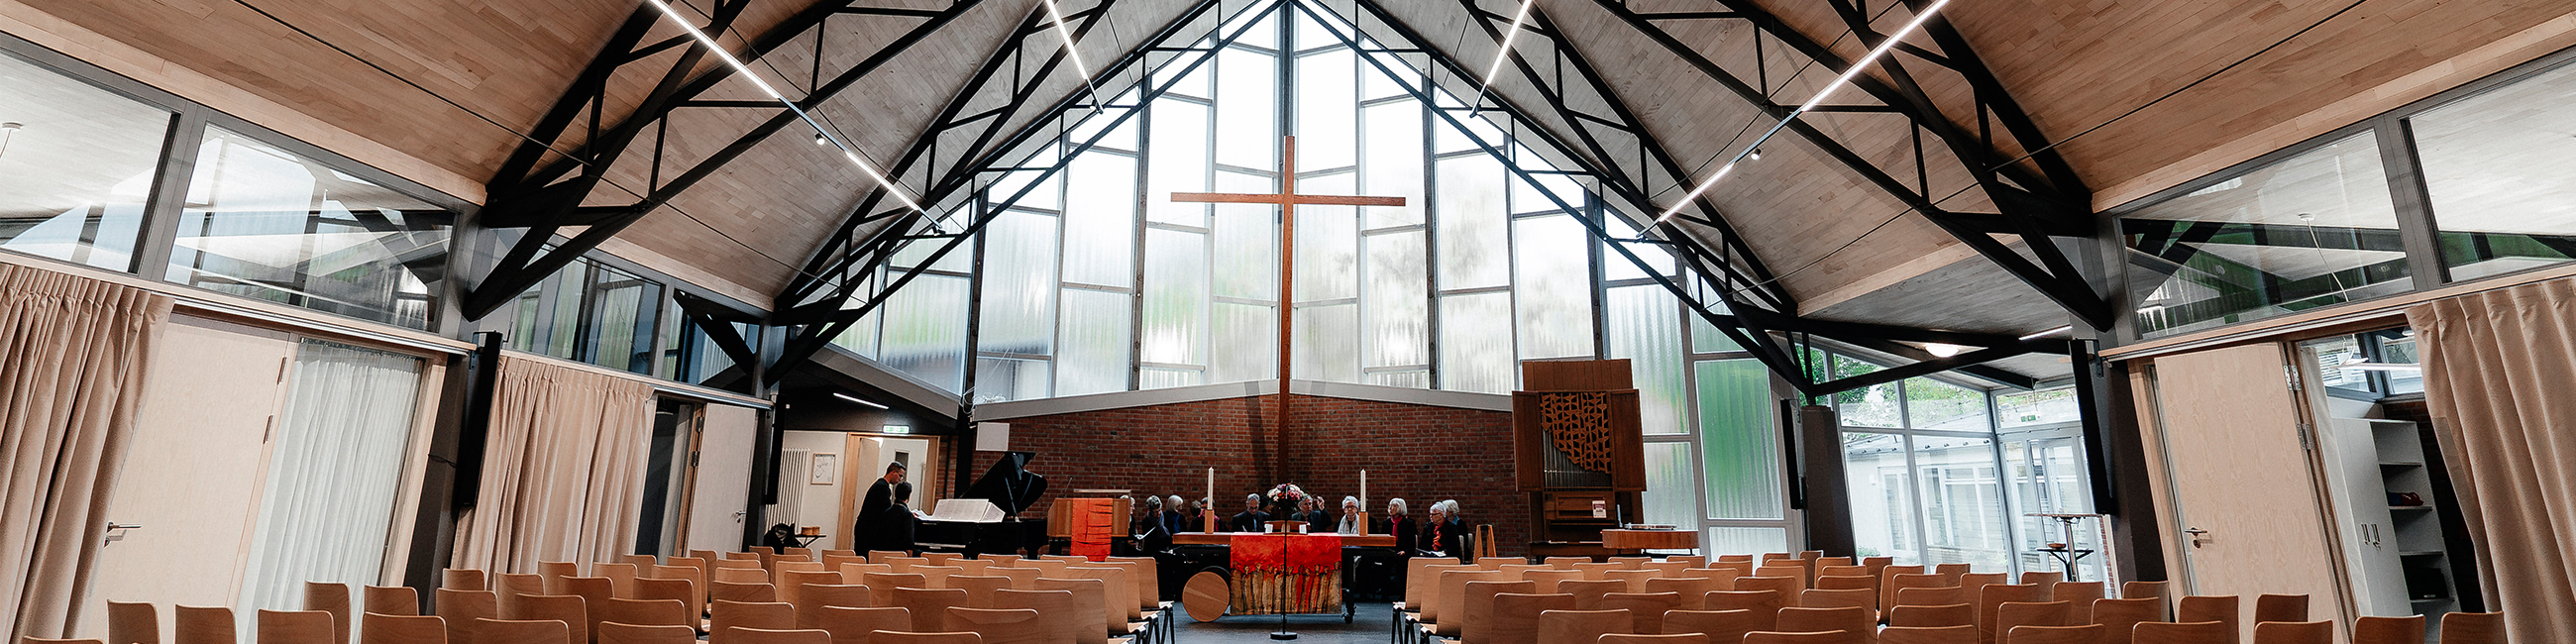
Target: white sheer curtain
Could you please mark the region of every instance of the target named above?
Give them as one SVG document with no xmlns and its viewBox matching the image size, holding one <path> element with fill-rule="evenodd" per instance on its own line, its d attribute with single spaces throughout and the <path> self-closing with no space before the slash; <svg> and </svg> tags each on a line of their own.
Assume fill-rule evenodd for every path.
<svg viewBox="0 0 2576 644">
<path fill-rule="evenodd" d="M 245 575 L 243 614 L 255 609 L 301 609 L 303 581 L 378 584 L 402 480 L 424 361 L 412 356 L 308 339 L 301 343 L 291 375 L 289 400 L 273 434 L 268 480 L 263 495 L 262 510 Z"/>
</svg>

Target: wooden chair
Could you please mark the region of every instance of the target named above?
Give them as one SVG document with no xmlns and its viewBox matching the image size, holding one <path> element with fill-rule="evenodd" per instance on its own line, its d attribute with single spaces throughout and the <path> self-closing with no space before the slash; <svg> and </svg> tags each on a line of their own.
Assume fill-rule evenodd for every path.
<svg viewBox="0 0 2576 644">
<path fill-rule="evenodd" d="M 479 619 L 498 619 L 500 615 L 495 592 L 487 590 L 472 591 L 442 588 L 435 591 L 437 614 L 445 620 L 450 644 L 478 644 L 474 638 L 474 622 Z"/>
<path fill-rule="evenodd" d="M 795 607 L 798 618 L 797 629 L 816 629 L 826 607 L 872 607 L 873 589 L 863 585 L 829 584 L 809 584 L 800 589 L 796 601 L 790 602 Z"/>
<path fill-rule="evenodd" d="M 1625 633 L 1633 623 L 1633 616 L 1624 609 L 1583 611 L 1549 610 L 1539 614 L 1538 643 L 1547 644 L 1586 642 L 1597 642 L 1602 635 Z"/>
<path fill-rule="evenodd" d="M 1662 632 L 1669 634 L 1678 633 L 1700 633 L 1709 637 L 1712 642 L 1740 642 L 1745 633 L 1773 629 L 1776 622 L 1776 613 L 1761 613 L 1749 610 L 1676 610 L 1667 612 L 1662 623 Z"/>
<path fill-rule="evenodd" d="M 1630 556 L 1612 556 L 1607 558 L 1608 562 L 1621 565 L 1625 569 L 1635 569 L 1639 566 L 1652 562 L 1654 557 L 1629 555 Z M 1498 557 L 1493 559 L 1503 559 Z"/>
<path fill-rule="evenodd" d="M 1463 634 L 1465 586 L 1469 582 L 1502 580 L 1505 573 L 1498 570 L 1449 570 L 1440 572 L 1433 599 L 1435 612 L 1441 616 L 1435 620 L 1425 615 L 1433 626 L 1433 633 L 1441 637 L 1458 638 Z"/>
<path fill-rule="evenodd" d="M 1754 554 L 1722 554 L 1718 556 L 1717 562 L 1752 562 L 1756 561 Z"/>
<path fill-rule="evenodd" d="M 1608 571 L 1623 569 L 1621 564 L 1613 562 L 1585 562 L 1574 564 L 1574 568 L 1585 573 L 1585 578 L 1594 580 L 1605 579 L 1605 575 Z"/>
<path fill-rule="evenodd" d="M 631 554 L 618 557 L 618 561 L 636 566 L 637 571 L 647 570 L 652 566 L 662 564 L 658 556 L 647 554 Z"/>
<path fill-rule="evenodd" d="M 2026 625 L 2013 627 L 2005 633 L 2005 644 L 2097 644 L 2102 640 L 2106 628 L 2100 625 L 2087 625 L 2075 626 L 2052 626 Z"/>
<path fill-rule="evenodd" d="M 1102 611 L 1086 610 L 1076 601 L 1075 592 L 1064 590 L 1003 590 L 994 592 L 993 606 L 998 609 L 1031 609 L 1048 616 L 1047 622 L 1054 634 L 1050 636 L 1051 641 L 1079 644 L 1105 644 L 1108 640 Z M 1095 582 L 1097 580 L 1048 580 Z"/>
<path fill-rule="evenodd" d="M 1819 575 L 1811 585 L 1810 590 L 1844 590 L 1855 589 L 1868 590 L 1874 595 L 1878 594 L 1879 580 L 1875 577 L 1864 575 Z M 1871 603 L 1875 606 L 1877 602 L 1874 597 Z"/>
<path fill-rule="evenodd" d="M 553 578 L 577 576 L 581 575 L 578 563 L 572 562 L 553 562 L 539 561 L 535 574 L 548 579 L 550 583 Z"/>
<path fill-rule="evenodd" d="M 509 621 L 535 621 L 552 620 L 564 622 L 571 642 L 581 644 L 590 641 L 587 628 L 589 621 L 585 604 L 581 597 L 570 595 L 531 595 L 518 597 L 516 604 L 503 607 L 502 616 Z"/>
<path fill-rule="evenodd" d="M 1649 593 L 1675 593 L 1686 599 L 1684 609 L 1698 609 L 1706 593 L 1731 589 L 1731 584 L 1724 580 L 1693 576 L 1661 577 L 1648 579 L 1640 592 Z"/>
<path fill-rule="evenodd" d="M 1042 572 L 1038 570 L 1029 568 L 992 568 L 987 570 L 994 576 L 1001 576 L 1010 580 L 1011 588 L 1019 590 L 1035 590 L 1035 580 L 1041 578 Z"/>
<path fill-rule="evenodd" d="M 2474 613 L 2454 613 L 2445 614 L 2440 623 L 2440 644 L 2505 644 L 2507 640 L 2502 612 Z"/>
<path fill-rule="evenodd" d="M 1900 590 L 1897 594 L 1900 606 L 1937 606 L 1955 604 L 1976 604 L 1976 595 L 1964 588 L 1953 586 L 1926 588 L 1908 588 Z"/>
<path fill-rule="evenodd" d="M 2263 594 L 2257 596 L 2254 606 L 2254 621 L 2258 623 L 2267 622 L 2308 622 L 2309 596 L 2305 594 Z"/>
<path fill-rule="evenodd" d="M 1603 596 L 1616 592 L 1626 592 L 1625 582 L 1621 580 L 1609 579 L 1560 580 L 1556 588 L 1557 592 L 1574 595 L 1577 599 L 1577 610 L 1597 610 L 1596 606 Z"/>
<path fill-rule="evenodd" d="M 555 620 L 510 620 L 476 619 L 469 628 L 472 632 L 472 639 L 479 644 L 567 644 L 572 641 L 569 624 Z"/>
<path fill-rule="evenodd" d="M 1536 594 L 1536 583 L 1528 581 L 1475 581 L 1463 585 L 1461 605 L 1464 618 L 1460 625 L 1460 639 L 1462 644 L 1486 644 L 1490 638 L 1487 632 L 1495 618 L 1496 595 L 1504 593 L 1527 594 Z"/>
<path fill-rule="evenodd" d="M 641 573 L 643 569 L 633 563 L 617 562 L 613 563 L 604 562 L 592 564 L 592 576 L 609 579 L 614 597 L 632 598 L 634 590 L 633 582 Z"/>
<path fill-rule="evenodd" d="M 2355 621 L 2352 644 L 2422 644 L 2425 640 L 2426 619 L 2421 615 L 2400 617 L 2361 617 Z"/>
<path fill-rule="evenodd" d="M 1025 558 L 1020 555 L 1012 554 L 992 554 L 988 553 L 979 555 L 977 559 L 991 562 L 996 566 L 1011 566 Z"/>
<path fill-rule="evenodd" d="M 1991 630 L 1996 633 L 2000 641 L 2008 640 L 2008 636 L 2016 628 L 2026 626 L 2041 626 L 2056 627 L 2086 625 L 2075 622 L 2071 619 L 2071 602 L 2006 602 L 1998 606 L 1995 613 L 1996 620 Z"/>
<path fill-rule="evenodd" d="M 2017 585 L 2010 583 L 2009 575 L 2005 573 L 1965 573 L 1957 576 L 1958 585 L 1972 593 L 1978 592 L 1984 585 Z M 2042 597 L 2047 596 L 2043 590 Z"/>
<path fill-rule="evenodd" d="M 917 565 L 911 567 L 907 572 L 924 576 L 925 587 L 936 589 L 947 588 L 945 581 L 947 577 L 963 573 L 962 567 L 954 566 L 928 565 Z"/>
<path fill-rule="evenodd" d="M 1158 561 L 1151 557 L 1109 557 L 1105 563 L 1116 565 L 1127 569 L 1136 591 L 1137 605 L 1146 612 L 1158 612 L 1162 607 L 1161 592 L 1161 575 Z M 970 566 L 970 572 L 976 571 Z"/>
<path fill-rule="evenodd" d="M 559 580 L 559 584 L 566 594 L 581 597 L 587 610 L 588 618 L 584 628 L 594 634 L 609 601 L 616 598 L 612 581 L 603 577 L 566 577 Z"/>
<path fill-rule="evenodd" d="M 1893 572 L 1903 567 L 1889 567 L 1889 572 L 1882 581 L 1881 592 L 1883 606 L 1916 605 L 1901 600 L 1899 594 L 1903 589 L 1918 588 L 1958 588 L 1957 584 L 1949 576 L 1937 574 L 1917 574 Z"/>
<path fill-rule="evenodd" d="M 633 600 L 669 600 L 681 602 L 690 615 L 702 614 L 704 606 L 697 599 L 697 594 L 694 583 L 686 579 L 637 578 L 634 582 Z"/>
<path fill-rule="evenodd" d="M 1972 565 L 1964 563 L 1943 563 L 1933 565 L 1931 572 L 1947 576 L 1956 582 L 1961 576 L 1972 572 Z"/>
<path fill-rule="evenodd" d="M 837 572 L 809 571 L 788 571 L 777 574 L 782 582 L 777 588 L 781 600 L 792 604 L 800 603 L 799 596 L 805 586 L 812 585 L 840 585 L 845 583 L 841 574 Z"/>
<path fill-rule="evenodd" d="M 636 580 L 636 598 L 677 598 L 689 602 L 693 610 L 702 612 L 707 606 L 706 592 L 708 588 L 701 568 L 694 566 L 681 566 L 663 565 L 649 568 Z M 685 582 L 688 595 L 683 597 L 665 597 L 675 586 L 669 582 Z"/>
<path fill-rule="evenodd" d="M 1570 611 L 1576 609 L 1574 595 L 1561 593 L 1498 593 L 1492 599 L 1490 626 L 1484 629 L 1485 644 L 1538 644 L 1538 616 L 1546 611 L 1559 610 Z"/>
<path fill-rule="evenodd" d="M 23 636 L 18 639 L 19 644 L 104 644 L 104 640 L 94 639 L 68 639 L 42 638 L 30 636 Z"/>
<path fill-rule="evenodd" d="M 869 607 L 865 608 L 825 607 L 816 627 L 830 633 L 834 644 L 870 644 L 872 632 L 880 630 L 899 631 L 907 630 L 911 622 L 908 610 L 900 607 Z"/>
<path fill-rule="evenodd" d="M 806 560 L 814 560 L 817 554 L 816 549 L 801 547 L 790 547 L 785 549 L 785 555 L 791 557 L 800 557 Z"/>
<path fill-rule="evenodd" d="M 716 583 L 755 584 L 764 584 L 773 585 L 773 577 L 768 571 L 756 568 L 730 567 L 720 566 L 712 569 L 711 582 Z"/>
<path fill-rule="evenodd" d="M 709 598 L 711 602 L 769 603 L 781 601 L 775 588 L 770 584 L 764 582 L 752 583 L 740 583 L 721 581 L 711 583 Z"/>
<path fill-rule="evenodd" d="M 694 644 L 698 642 L 694 626 L 664 625 L 660 626 L 638 625 L 610 621 L 602 623 L 598 639 L 601 644 Z"/>
<path fill-rule="evenodd" d="M 1701 568 L 1685 569 L 1682 576 L 1688 578 L 1698 578 L 1711 580 L 1719 585 L 1718 590 L 1731 590 L 1735 579 L 1743 576 L 1743 570 L 1731 567 L 1713 566 Z"/>
<path fill-rule="evenodd" d="M 1607 634 L 1600 636 L 1597 641 L 1601 644 L 1709 644 L 1711 641 L 1708 636 L 1698 633 L 1687 633 L 1683 634 L 1656 634 L 1652 635 L 1636 634 Z"/>
<path fill-rule="evenodd" d="M 489 580 L 485 570 L 473 569 L 466 569 L 446 568 L 441 570 L 440 588 L 463 590 L 490 590 Z"/>
<path fill-rule="evenodd" d="M 2334 644 L 2337 624 L 2332 620 L 2303 622 L 2269 621 L 2258 622 L 2255 626 L 2253 640 L 2254 644 Z"/>
<path fill-rule="evenodd" d="M 1737 590 L 1733 591 L 1716 591 L 1704 594 L 1702 610 L 1714 611 L 1733 610 L 1748 610 L 1765 615 L 1772 614 L 1783 607 L 1783 598 L 1780 592 L 1772 590 Z M 1775 630 L 1767 627 L 1760 630 Z"/>
<path fill-rule="evenodd" d="M 688 626 L 693 634 L 697 625 L 696 614 L 688 610 L 684 601 L 673 599 L 624 599 L 611 597 L 605 600 L 591 611 L 594 639 L 605 638 L 598 630 L 605 624 L 611 622 L 634 626 Z"/>
<path fill-rule="evenodd" d="M 1104 642 L 1109 633 L 1123 629 L 1125 624 L 1112 624 L 1105 607 L 1107 593 L 1105 583 L 1095 579 L 1065 579 L 1041 577 L 1036 582 L 1036 591 L 1066 592 L 1071 596 L 1067 601 L 1072 608 L 1072 612 L 1044 611 L 1051 615 L 1065 615 L 1067 621 L 1079 629 L 1076 634 L 1082 642 L 1091 643 L 1094 631 Z M 996 608 L 1026 608 L 1030 606 L 1004 605 L 1002 592 L 995 591 Z"/>
<path fill-rule="evenodd" d="M 1805 589 L 1805 582 L 1801 578 L 1756 575 L 1747 577 L 1739 577 L 1734 582 L 1734 587 L 1737 591 L 1758 590 L 1771 590 L 1779 593 L 1783 607 L 1799 607 L 1801 599 L 1800 595 Z"/>
<path fill-rule="evenodd" d="M 2215 621 L 2199 622 L 2141 622 L 2134 625 L 2130 640 L 2135 644 L 2215 644 L 2232 641 L 2236 636 L 2236 630 L 2228 624 Z"/>
<path fill-rule="evenodd" d="M 1815 632 L 1842 631 L 1852 634 L 1860 642 L 1865 642 L 1875 634 L 1876 626 L 1873 615 L 1857 607 L 1827 608 L 1790 607 L 1781 609 L 1777 616 L 1774 632 Z"/>
<path fill-rule="evenodd" d="M 1975 644 L 1977 632 L 1973 623 L 1941 627 L 1907 627 L 1891 626 L 1880 630 L 1878 634 L 1878 644 Z"/>
<path fill-rule="evenodd" d="M 962 607 L 950 607 L 946 621 L 960 630 L 977 633 L 985 644 L 1049 644 L 1050 629 L 1046 628 L 1038 611 L 1029 609 L 982 609 Z"/>
<path fill-rule="evenodd" d="M 255 618 L 256 641 L 262 644 L 328 644 L 333 641 L 335 627 L 333 617 L 330 613 L 319 610 L 289 611 L 259 610 Z"/>
<path fill-rule="evenodd" d="M 2065 573 L 2057 571 L 2025 571 L 2020 575 L 2019 584 L 2050 586 L 2065 581 Z"/>
<path fill-rule="evenodd" d="M 175 605 L 173 615 L 173 644 L 236 644 L 235 628 L 237 623 L 230 607 L 204 607 Z"/>
<path fill-rule="evenodd" d="M 721 638 L 710 637 L 709 643 L 722 642 L 729 644 L 830 644 L 831 636 L 828 632 L 816 630 L 778 629 L 765 629 L 741 627 L 735 627 L 719 634 Z"/>
<path fill-rule="evenodd" d="M 983 641 L 978 634 L 970 632 L 940 633 L 929 633 L 880 631 L 872 635 L 871 644 L 979 644 Z"/>
<path fill-rule="evenodd" d="M 1536 594 L 1551 594 L 1559 592 L 1559 584 L 1565 581 L 1579 581 L 1584 579 L 1581 571 L 1567 569 L 1544 568 L 1522 571 L 1522 579 L 1536 584 Z"/>
<path fill-rule="evenodd" d="M 507 615 L 513 610 L 519 597 L 552 594 L 547 592 L 543 578 L 537 575 L 512 573 L 499 573 L 494 576 L 497 605 L 502 613 L 501 621 L 520 621 L 508 619 Z"/>
<path fill-rule="evenodd" d="M 422 614 L 417 590 L 406 586 L 371 586 L 362 586 L 360 600 L 360 612 L 400 616 L 418 616 Z"/>
<path fill-rule="evenodd" d="M 893 591 L 898 588 L 928 588 L 926 579 L 923 575 L 903 573 L 866 573 L 861 583 L 871 589 L 871 606 L 893 606 Z"/>
<path fill-rule="evenodd" d="M 1867 613 L 1873 623 L 1877 622 L 1879 614 L 1876 603 L 1876 591 L 1866 588 L 1852 589 L 1811 589 L 1802 591 L 1799 606 L 1813 608 L 1833 608 L 1848 607 L 1861 609 Z"/>
<path fill-rule="evenodd" d="M 1867 566 L 1851 565 L 1828 565 L 1819 567 L 1814 574 L 1818 578 L 1833 576 L 1850 576 L 1871 577 L 1870 570 Z"/>
<path fill-rule="evenodd" d="M 1066 569 L 1073 564 L 1059 559 L 1036 559 L 1022 561 L 1018 567 L 1035 568 L 1042 572 L 1042 577 L 1057 578 L 1066 578 Z"/>
<path fill-rule="evenodd" d="M 1686 564 L 1683 568 L 1704 568 L 1710 559 L 1705 555 L 1667 555 L 1663 557 L 1663 561 L 1669 563 L 1676 562 Z"/>
<path fill-rule="evenodd" d="M 1980 641 L 1984 644 L 1995 644 L 2004 631 L 1998 629 L 1998 611 L 2003 603 L 2020 603 L 2045 602 L 2049 596 L 2048 589 L 2035 585 L 2007 584 L 1988 584 L 1981 587 L 1976 596 L 1977 615 L 1980 632 Z"/>
<path fill-rule="evenodd" d="M 795 618 L 793 607 L 789 604 L 772 602 L 764 603 L 752 603 L 728 601 L 716 601 L 710 611 L 709 630 L 709 640 L 711 644 L 723 644 L 730 641 L 732 628 L 747 628 L 767 630 L 794 630 Z"/>
<path fill-rule="evenodd" d="M 1444 565 L 1456 565 L 1454 559 L 1439 557 L 1416 557 L 1407 558 L 1402 600 L 1399 609 L 1418 614 L 1425 609 L 1430 600 L 1428 587 L 1436 578 L 1436 573 L 1425 573 L 1430 567 Z"/>
<path fill-rule="evenodd" d="M 1889 610 L 1887 621 L 1890 627 L 1898 626 L 1920 628 L 1943 628 L 1965 626 L 1973 630 L 1976 625 L 1974 604 L 1964 603 L 1936 606 L 1899 606 Z"/>
<path fill-rule="evenodd" d="M 1101 605 L 1105 612 L 1105 619 L 1110 635 L 1120 635 L 1131 633 L 1141 626 L 1138 622 L 1142 616 L 1133 599 L 1133 584 L 1123 569 L 1095 566 L 1068 566 L 1065 579 L 1089 579 L 1101 582 Z M 1078 595 L 1089 591 L 1075 590 Z M 1062 589 L 1051 587 L 1047 589 Z"/>
<path fill-rule="evenodd" d="M 352 594 L 349 585 L 336 583 L 304 582 L 303 609 L 309 611 L 322 611 L 328 613 L 333 620 L 332 633 L 334 644 L 349 644 L 355 614 L 352 611 Z"/>
<path fill-rule="evenodd" d="M 2091 624 L 2091 609 L 2094 601 L 2104 598 L 2104 586 L 2102 582 L 2059 582 L 2052 585 L 2051 600 L 2070 602 L 2069 625 Z"/>
<path fill-rule="evenodd" d="M 1818 632 L 1783 632 L 1761 631 L 1746 634 L 1743 644 L 1863 644 L 1864 640 L 1861 634 L 1838 630 Z"/>
<path fill-rule="evenodd" d="M 925 560 L 929 565 L 938 566 L 944 566 L 951 565 L 951 562 L 966 558 L 962 553 L 940 552 L 923 552 L 919 558 Z"/>
<path fill-rule="evenodd" d="M 447 628 L 444 619 L 434 616 L 401 615 L 368 612 L 361 615 L 360 641 L 364 644 L 445 644 L 447 640 Z"/>
<path fill-rule="evenodd" d="M 2093 601 L 2089 622 L 2107 627 L 2104 642 L 2108 644 L 2128 644 L 2135 625 L 2142 622 L 2160 622 L 2166 620 L 2166 607 L 2163 599 L 2151 598 L 2100 599 Z"/>
<path fill-rule="evenodd" d="M 104 644 L 159 644 L 161 640 L 157 607 L 147 602 L 122 602 L 110 601 L 106 603 L 107 615 L 107 638 Z"/>
<path fill-rule="evenodd" d="M 1603 596 L 1594 610 L 1607 610 L 1626 609 L 1632 613 L 1632 626 L 1628 632 L 1635 633 L 1661 633 L 1663 616 L 1667 611 L 1688 609 L 1681 594 L 1668 593 L 1611 593 Z"/>
<path fill-rule="evenodd" d="M 1604 572 L 1602 578 L 1627 582 L 1627 587 L 1619 592 L 1642 592 L 1646 580 L 1665 575 L 1661 570 L 1631 569 L 1618 569 Z"/>
<path fill-rule="evenodd" d="M 2184 596 L 2178 600 L 2175 612 L 2175 623 L 2222 622 L 2227 630 L 2226 638 L 2219 644 L 2236 644 L 2241 640 L 2240 597 L 2233 595 L 2218 596 Z"/>
<path fill-rule="evenodd" d="M 908 551 L 869 550 L 864 555 L 869 562 L 883 562 L 882 559 L 893 558 L 909 558 L 910 554 Z"/>
<path fill-rule="evenodd" d="M 2126 599 L 2147 598 L 2166 599 L 2169 582 L 2159 581 L 2129 581 L 2122 584 L 2120 598 Z"/>
<path fill-rule="evenodd" d="M 1755 568 L 1752 576 L 1763 577 L 1785 577 L 1799 580 L 1802 586 L 1810 577 L 1811 571 L 1803 565 L 1791 565 L 1783 563 L 1775 562 L 1771 564 L 1767 564 Z"/>
<path fill-rule="evenodd" d="M 964 605 L 966 591 L 953 589 L 935 588 L 896 588 L 890 597 L 889 605 L 907 608 L 913 619 L 913 632 L 952 632 L 956 630 L 948 627 L 945 609 Z"/>
</svg>

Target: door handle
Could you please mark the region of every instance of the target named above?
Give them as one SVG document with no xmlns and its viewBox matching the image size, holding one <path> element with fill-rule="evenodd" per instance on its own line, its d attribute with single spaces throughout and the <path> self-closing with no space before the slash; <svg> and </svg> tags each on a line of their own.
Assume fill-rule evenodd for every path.
<svg viewBox="0 0 2576 644">
<path fill-rule="evenodd" d="M 2209 531 L 2195 527 L 2189 527 L 2182 532 L 2189 535 L 2193 546 L 2198 547 L 2205 546 L 2208 540 Z"/>
<path fill-rule="evenodd" d="M 144 527 L 142 524 L 123 524 L 111 522 L 105 528 L 109 530 L 123 530 L 140 529 Z"/>
<path fill-rule="evenodd" d="M 747 515 L 747 511 L 736 511 L 731 514 L 737 523 L 743 522 Z"/>
</svg>

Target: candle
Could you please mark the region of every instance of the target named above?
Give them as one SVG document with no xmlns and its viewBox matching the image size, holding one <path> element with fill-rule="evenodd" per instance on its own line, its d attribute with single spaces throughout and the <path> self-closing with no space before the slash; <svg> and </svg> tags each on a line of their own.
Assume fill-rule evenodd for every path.
<svg viewBox="0 0 2576 644">
<path fill-rule="evenodd" d="M 1368 497 L 1367 490 L 1367 473 L 1364 469 L 1359 471 L 1359 499 L 1361 507 L 1364 511 L 1367 506 Z"/>
<path fill-rule="evenodd" d="M 1207 468 L 1207 481 L 1206 485 L 1207 493 L 1204 498 L 1206 504 L 1203 508 L 1204 519 L 1202 528 L 1208 532 L 1214 532 L 1215 516 L 1218 509 L 1212 504 L 1215 498 L 1214 487 L 1214 468 Z"/>
</svg>

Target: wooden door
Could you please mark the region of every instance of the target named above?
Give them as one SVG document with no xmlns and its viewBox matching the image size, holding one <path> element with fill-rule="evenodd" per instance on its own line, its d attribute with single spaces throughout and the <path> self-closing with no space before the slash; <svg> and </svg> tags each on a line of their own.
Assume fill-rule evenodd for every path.
<svg viewBox="0 0 2576 644">
<path fill-rule="evenodd" d="M 686 548 L 734 552 L 743 551 L 746 513 L 749 507 L 758 411 L 733 405 L 707 404 L 704 410 L 697 460 L 691 487 Z"/>
<path fill-rule="evenodd" d="M 2301 419 L 2280 345 L 2259 344 L 2156 358 L 2154 375 L 2167 494 L 2172 533 L 2184 560 L 2184 591 L 2195 595 L 2241 595 L 2249 612 L 2252 598 L 2265 593 L 2308 594 L 2311 619 L 2333 618 L 2341 614 L 2341 584 L 2327 529 L 2317 470 L 2301 427 Z M 2252 641 L 2253 620 L 2243 620 L 2244 641 Z"/>
<path fill-rule="evenodd" d="M 143 527 L 114 533 L 102 546 L 78 637 L 97 637 L 104 632 L 106 601 L 149 602 L 158 605 L 230 606 L 239 603 L 244 569 L 266 479 L 269 439 L 282 402 L 286 364 L 297 348 L 291 334 L 185 316 L 174 316 L 157 345 L 129 453 L 117 475 L 117 487 L 106 518 L 116 523 Z"/>
</svg>

